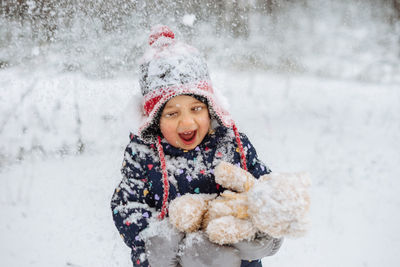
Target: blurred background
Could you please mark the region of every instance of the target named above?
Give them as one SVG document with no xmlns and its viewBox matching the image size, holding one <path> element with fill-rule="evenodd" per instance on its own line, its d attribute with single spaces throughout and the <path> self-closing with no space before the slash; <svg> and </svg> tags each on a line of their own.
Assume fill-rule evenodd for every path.
<svg viewBox="0 0 400 267">
<path fill-rule="evenodd" d="M 0 264 L 6 266 L 102 266 L 107 267 L 130 266 L 129 250 L 122 241 L 113 225 L 109 204 L 112 192 L 121 178 L 119 171 L 124 148 L 129 141 L 128 136 L 138 123 L 135 106 L 139 100 L 138 61 L 146 48 L 151 26 L 166 23 L 175 33 L 176 39 L 189 43 L 199 49 L 206 57 L 214 87 L 222 94 L 240 130 L 246 133 L 257 149 L 258 155 L 274 171 L 309 171 L 313 181 L 311 217 L 313 223 L 308 234 L 300 239 L 287 240 L 278 254 L 263 260 L 264 266 L 396 266 L 400 264 L 399 198 L 400 176 L 400 0 L 198 0 L 175 1 L 103 0 L 0 0 L 0 206 L 4 216 L 0 216 Z"/>
<path fill-rule="evenodd" d="M 160 1 L 150 0 L 146 1 L 126 0 L 109 1 L 93 0 L 86 1 L 74 0 L 59 1 L 55 0 L 0 0 L 0 69 L 7 71 L 14 68 L 49 71 L 53 74 L 82 75 L 87 79 L 112 79 L 117 77 L 136 78 L 138 69 L 138 61 L 147 46 L 147 40 L 151 26 L 157 24 L 168 24 L 175 32 L 178 39 L 190 43 L 204 53 L 212 70 L 239 71 L 256 71 L 289 75 L 310 75 L 323 78 L 385 84 L 400 84 L 400 0 L 268 0 L 234 1 L 216 0 Z M 31 150 L 48 151 L 39 144 L 30 146 L 21 145 L 10 150 L 3 147 L 9 142 L 3 142 L 0 154 L 0 167 L 8 159 L 21 158 Z M 9 115 L 16 111 L 4 104 L 0 109 L 4 114 L 8 114 L 0 125 L 0 136 L 4 136 L 6 127 L 14 123 Z M 78 152 L 85 148 L 81 137 L 73 151 Z M 20 88 L 22 97 L 27 96 L 32 82 L 25 79 L 28 84 L 25 91 Z M 28 136 L 28 125 L 19 125 L 19 131 Z M 78 132 L 82 122 L 76 117 L 74 127 Z M 57 148 L 61 154 L 72 145 Z M 111 121 L 113 116 L 104 114 L 102 119 Z M 3 95 L 10 84 L 2 84 Z M 72 103 L 73 109 L 78 113 L 79 105 Z M 21 98 L 16 103 L 26 101 Z M 59 110 L 64 105 L 59 102 Z"/>
<path fill-rule="evenodd" d="M 219 66 L 240 69 L 255 68 L 268 71 L 311 73 L 327 77 L 359 79 L 363 81 L 386 82 L 399 82 L 400 4 L 398 0 L 247 0 L 208 0 L 166 1 L 150 0 L 146 1 L 128 0 L 105 1 L 97 0 L 82 1 L 78 0 L 1 0 L 0 5 L 1 30 L 0 35 L 0 67 L 5 68 L 22 64 L 45 64 L 60 71 L 78 72 L 97 77 L 111 77 L 123 71 L 136 71 L 138 56 L 142 54 L 150 27 L 159 23 L 168 25 L 175 30 L 180 38 L 198 47 L 208 57 L 210 62 Z"/>
</svg>

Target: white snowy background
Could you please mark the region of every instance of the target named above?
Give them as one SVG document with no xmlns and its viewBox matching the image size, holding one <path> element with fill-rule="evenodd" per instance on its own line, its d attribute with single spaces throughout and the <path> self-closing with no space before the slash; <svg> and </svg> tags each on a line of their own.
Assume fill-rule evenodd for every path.
<svg viewBox="0 0 400 267">
<path fill-rule="evenodd" d="M 88 19 L 80 12 L 55 33 L 21 23 L 1 15 L 0 20 L 0 232 L 0 265 L 9 267 L 38 266 L 112 267 L 131 266 L 129 252 L 113 224 L 109 202 L 114 189 L 121 178 L 120 171 L 124 147 L 129 141 L 129 131 L 135 123 L 132 118 L 134 99 L 139 90 L 137 75 L 137 60 L 145 48 L 149 30 L 143 24 L 147 19 L 149 24 L 160 22 L 171 25 L 180 40 L 185 40 L 202 50 L 207 57 L 214 86 L 225 96 L 240 130 L 246 133 L 257 149 L 259 156 L 274 171 L 309 171 L 313 182 L 311 214 L 312 226 L 304 238 L 286 240 L 277 255 L 263 259 L 264 266 L 345 266 L 354 267 L 377 266 L 400 266 L 400 230 L 400 179 L 400 23 L 393 19 L 394 14 L 389 1 L 330 1 L 310 0 L 280 6 L 271 16 L 256 12 L 259 1 L 253 1 L 244 36 L 229 30 L 214 33 L 214 28 L 220 21 L 184 9 L 165 20 L 145 15 L 120 17 L 110 13 L 114 23 L 105 27 L 103 16 Z M 30 10 L 35 13 L 35 1 L 27 1 Z M 173 1 L 168 1 L 168 8 L 174 7 Z"/>
</svg>

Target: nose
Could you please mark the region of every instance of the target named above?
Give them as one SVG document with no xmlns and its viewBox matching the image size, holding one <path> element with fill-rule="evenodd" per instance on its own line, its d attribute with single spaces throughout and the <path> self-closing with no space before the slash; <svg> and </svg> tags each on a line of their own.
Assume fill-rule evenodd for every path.
<svg viewBox="0 0 400 267">
<path fill-rule="evenodd" d="M 181 117 L 180 123 L 180 127 L 185 128 L 191 127 L 195 122 L 193 116 L 189 113 L 186 112 L 182 114 Z"/>
</svg>

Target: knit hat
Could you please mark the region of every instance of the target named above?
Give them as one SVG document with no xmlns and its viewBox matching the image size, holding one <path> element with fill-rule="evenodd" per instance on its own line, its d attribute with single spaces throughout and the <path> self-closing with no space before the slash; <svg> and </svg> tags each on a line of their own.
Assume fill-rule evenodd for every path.
<svg viewBox="0 0 400 267">
<path fill-rule="evenodd" d="M 139 129 L 139 136 L 146 142 L 155 142 L 159 129 L 159 120 L 162 109 L 167 101 L 176 96 L 181 95 L 190 95 L 203 97 L 207 102 L 212 119 L 217 119 L 218 123 L 226 127 L 233 127 L 233 121 L 227 111 L 218 103 L 210 80 L 207 66 L 204 59 L 196 48 L 175 40 L 175 35 L 167 26 L 157 25 L 152 28 L 149 40 L 149 47 L 143 56 L 140 61 L 140 85 L 143 98 L 142 106 L 144 118 Z"/>
</svg>

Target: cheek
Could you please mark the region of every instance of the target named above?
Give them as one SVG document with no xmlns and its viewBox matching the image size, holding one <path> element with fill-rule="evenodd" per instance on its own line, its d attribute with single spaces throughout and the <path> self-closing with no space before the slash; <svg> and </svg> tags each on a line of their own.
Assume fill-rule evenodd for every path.
<svg viewBox="0 0 400 267">
<path fill-rule="evenodd" d="M 165 122 L 164 120 L 160 120 L 160 128 L 161 132 L 163 135 L 167 140 L 169 142 L 173 141 L 172 139 L 176 138 L 175 137 L 176 131 L 176 127 L 174 127 L 173 123 L 169 122 Z"/>
<path fill-rule="evenodd" d="M 204 116 L 203 116 L 199 118 L 198 119 L 199 122 L 203 122 L 207 120 L 208 119 Z"/>
<path fill-rule="evenodd" d="M 210 126 L 210 119 L 208 115 L 208 114 L 206 115 L 199 118 L 198 117 L 198 121 L 201 126 L 203 131 L 208 131 L 208 130 Z"/>
</svg>

